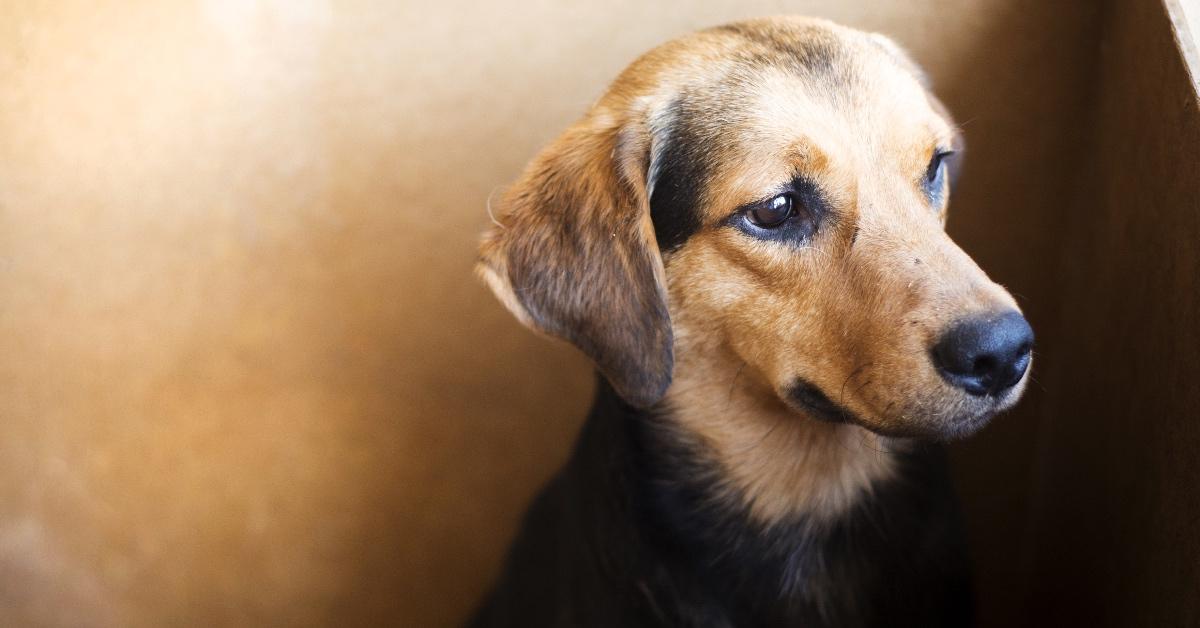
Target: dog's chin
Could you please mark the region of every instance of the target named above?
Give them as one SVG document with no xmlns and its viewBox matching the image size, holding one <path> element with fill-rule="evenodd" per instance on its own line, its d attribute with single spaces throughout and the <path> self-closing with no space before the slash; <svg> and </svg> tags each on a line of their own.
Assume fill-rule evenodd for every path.
<svg viewBox="0 0 1200 628">
<path fill-rule="evenodd" d="M 984 411 L 984 412 L 962 415 L 937 422 L 921 423 L 915 426 L 913 437 L 934 441 L 947 442 L 964 439 L 974 435 L 988 425 L 997 412 L 993 411 Z"/>
<path fill-rule="evenodd" d="M 999 398 L 968 398 L 944 407 L 915 409 L 901 413 L 899 417 L 880 421 L 857 414 L 840 404 L 833 401 L 818 387 L 804 380 L 797 380 L 787 387 L 781 396 L 785 404 L 802 415 L 828 423 L 855 425 L 886 437 L 945 442 L 964 439 L 980 431 L 999 413 L 1015 404 L 1021 391 L 1013 391 Z"/>
<path fill-rule="evenodd" d="M 960 440 L 974 435 L 988 425 L 994 417 L 1014 406 L 1024 393 L 1025 380 L 1017 386 L 998 397 L 989 396 L 983 397 L 968 397 L 953 405 L 958 413 L 949 413 L 945 411 L 930 413 L 934 416 L 950 416 L 939 420 L 929 422 L 929 438 L 944 441 Z"/>
</svg>

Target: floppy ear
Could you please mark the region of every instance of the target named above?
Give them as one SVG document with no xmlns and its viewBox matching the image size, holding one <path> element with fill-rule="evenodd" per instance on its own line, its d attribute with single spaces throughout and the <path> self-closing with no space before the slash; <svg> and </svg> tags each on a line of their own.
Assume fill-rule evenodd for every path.
<svg viewBox="0 0 1200 628">
<path fill-rule="evenodd" d="M 673 341 L 664 285 L 662 264 L 649 215 L 645 176 L 649 142 L 640 132 L 620 129 L 608 116 L 593 116 L 569 129 L 535 159 L 493 209 L 494 226 L 483 238 L 477 270 L 504 304 L 527 326 L 571 342 L 588 355 L 622 398 L 634 406 L 646 407 L 661 399 L 670 383 L 673 365 Z"/>
</svg>

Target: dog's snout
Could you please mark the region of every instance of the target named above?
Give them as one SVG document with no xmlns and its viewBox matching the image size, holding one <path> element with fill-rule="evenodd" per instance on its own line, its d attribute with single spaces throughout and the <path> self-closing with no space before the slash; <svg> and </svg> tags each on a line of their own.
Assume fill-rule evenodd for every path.
<svg viewBox="0 0 1200 628">
<path fill-rule="evenodd" d="M 971 317 L 954 325 L 944 333 L 932 349 L 932 356 L 937 369 L 947 381 L 973 395 L 997 395 L 1018 383 L 1028 367 L 1034 338 L 1032 329 L 1024 317 L 1017 311 L 1008 311 L 1003 313 Z"/>
</svg>

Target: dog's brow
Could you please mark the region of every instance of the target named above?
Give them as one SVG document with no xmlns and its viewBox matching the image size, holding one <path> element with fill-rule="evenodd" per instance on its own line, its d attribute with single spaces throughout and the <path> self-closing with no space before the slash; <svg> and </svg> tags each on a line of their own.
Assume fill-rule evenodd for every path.
<svg viewBox="0 0 1200 628">
<path fill-rule="evenodd" d="M 930 137 L 937 148 L 950 148 L 953 142 L 955 135 L 955 129 L 939 116 L 937 122 L 929 123 L 925 125 L 928 137 Z"/>
</svg>

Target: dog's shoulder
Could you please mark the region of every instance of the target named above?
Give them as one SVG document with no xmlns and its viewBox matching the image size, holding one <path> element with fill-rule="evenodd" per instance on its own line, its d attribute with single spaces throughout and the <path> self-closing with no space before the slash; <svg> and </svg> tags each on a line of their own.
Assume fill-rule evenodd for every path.
<svg viewBox="0 0 1200 628">
<path fill-rule="evenodd" d="M 654 592 L 663 589 L 665 574 L 655 566 L 638 522 L 640 517 L 630 497 L 634 471 L 633 457 L 626 440 L 626 420 L 621 401 L 601 390 L 567 463 L 540 492 L 526 513 L 505 560 L 502 574 L 467 626 L 474 628 L 527 627 L 531 626 L 594 627 L 624 626 L 641 627 L 681 625 L 674 613 L 660 607 Z"/>
<path fill-rule="evenodd" d="M 971 620 L 971 597 L 962 524 L 941 449 L 932 446 L 904 453 L 897 476 L 874 487 L 870 495 L 839 519 L 818 529 L 800 518 L 764 528 L 753 524 L 745 510 L 713 497 L 715 490 L 701 479 L 716 477 L 697 468 L 689 453 L 660 438 L 654 418 L 624 413 L 615 395 L 600 394 L 569 461 L 535 499 L 510 550 L 503 575 L 473 621 L 473 627 L 528 626 L 694 626 L 791 625 L 798 619 L 811 626 L 967 626 Z M 671 466 L 667 469 L 646 467 L 647 461 Z"/>
</svg>

